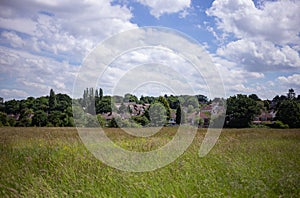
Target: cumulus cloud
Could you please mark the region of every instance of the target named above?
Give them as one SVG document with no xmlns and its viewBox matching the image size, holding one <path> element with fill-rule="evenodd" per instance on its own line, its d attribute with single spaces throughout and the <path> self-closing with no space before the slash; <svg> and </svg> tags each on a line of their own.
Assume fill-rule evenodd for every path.
<svg viewBox="0 0 300 198">
<path fill-rule="evenodd" d="M 277 78 L 279 81 L 280 82 L 287 85 L 296 87 L 300 88 L 300 74 L 293 74 L 293 75 L 285 77 L 286 76 L 281 76 Z"/>
<path fill-rule="evenodd" d="M 131 23 L 132 14 L 128 8 L 117 5 L 112 5 L 110 0 L 104 0 L 96 1 L 90 0 L 84 1 L 58 0 L 48 1 L 30 0 L 26 1 L 8 0 L 3 0 L 0 5 L 0 26 L 1 30 L 0 34 L 1 78 L 5 84 L 12 84 L 12 86 L 22 87 L 25 92 L 18 95 L 23 96 L 26 94 L 37 96 L 42 95 L 48 92 L 50 88 L 54 88 L 58 92 L 71 93 L 72 85 L 78 66 L 86 55 L 99 42 L 108 37 L 119 32 L 138 27 Z"/>
<path fill-rule="evenodd" d="M 0 70 L 2 71 L 1 75 L 3 79 L 0 79 L 6 84 L 8 84 L 12 87 L 19 87 L 16 90 L 22 89 L 22 92 L 13 91 L 13 88 L 10 92 L 6 90 L 0 93 L 5 97 L 13 97 L 18 98 L 32 96 L 38 96 L 48 94 L 49 90 L 52 88 L 58 92 L 70 94 L 72 93 L 72 85 L 79 67 L 72 66 L 65 62 L 59 62 L 50 58 L 34 55 L 27 52 L 23 52 L 3 47 L 0 47 L 0 53 L 1 59 Z"/>
<path fill-rule="evenodd" d="M 166 14 L 175 13 L 182 11 L 180 15 L 180 17 L 184 17 L 183 18 L 188 14 L 185 11 L 189 6 L 190 8 L 191 0 L 175 0 L 177 1 L 171 0 L 135 0 L 138 2 L 142 4 L 150 7 L 150 14 L 158 18 L 162 15 L 166 13 Z"/>
<path fill-rule="evenodd" d="M 224 34 L 233 35 L 235 39 L 228 41 L 227 45 L 219 47 L 218 54 L 227 58 L 240 64 L 250 71 L 257 70 L 264 71 L 288 69 L 296 69 L 300 67 L 300 58 L 299 53 L 300 39 L 299 35 L 300 31 L 300 2 L 291 0 L 263 1 L 260 5 L 255 5 L 253 1 L 249 0 L 229 0 L 225 1 L 219 0 L 215 0 L 211 8 L 206 11 L 207 15 L 215 17 L 217 24 L 217 29 Z"/>
</svg>

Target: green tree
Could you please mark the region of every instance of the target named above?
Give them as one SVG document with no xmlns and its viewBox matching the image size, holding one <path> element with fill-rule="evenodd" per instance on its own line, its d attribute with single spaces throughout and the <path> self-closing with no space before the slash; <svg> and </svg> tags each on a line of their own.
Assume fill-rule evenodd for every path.
<svg viewBox="0 0 300 198">
<path fill-rule="evenodd" d="M 183 123 L 184 117 L 181 105 L 178 105 L 177 109 L 176 110 L 176 121 L 175 119 L 176 123 L 177 124 L 179 125 Z"/>
<path fill-rule="evenodd" d="M 74 105 L 72 109 L 73 109 L 73 115 L 74 123 L 75 123 L 77 127 L 84 127 L 86 122 L 85 112 L 83 111 L 82 107 L 78 104 L 74 103 Z"/>
<path fill-rule="evenodd" d="M 24 108 L 26 109 L 23 109 L 21 110 L 19 119 L 17 123 L 17 126 L 27 127 L 31 126 L 31 120 L 32 122 L 31 116 L 33 115 L 33 111 L 30 109 Z"/>
<path fill-rule="evenodd" d="M 133 116 L 132 119 L 133 120 L 137 123 L 142 126 L 147 126 L 150 122 L 148 118 L 144 115 L 140 115 L 142 116 Z"/>
<path fill-rule="evenodd" d="M 294 89 L 290 88 L 292 89 L 289 89 L 287 94 L 287 98 L 291 100 L 295 99 L 296 95 L 294 91 Z"/>
<path fill-rule="evenodd" d="M 103 91 L 101 87 L 99 90 L 99 97 L 101 101 L 103 97 Z"/>
<path fill-rule="evenodd" d="M 1 96 L 0 98 L 0 112 L 4 112 L 5 109 L 4 100 Z"/>
<path fill-rule="evenodd" d="M 165 97 L 159 96 L 158 100 L 157 101 L 162 104 L 165 109 L 167 118 L 165 119 L 169 120 L 171 116 L 171 110 L 168 102 Z"/>
<path fill-rule="evenodd" d="M 185 100 L 184 106 L 188 107 L 190 104 L 193 108 L 197 109 L 199 106 L 198 99 L 197 98 L 193 96 L 189 96 L 186 101 Z"/>
<path fill-rule="evenodd" d="M 261 101 L 261 100 L 256 94 L 253 94 L 249 95 L 249 97 L 250 98 L 256 101 Z"/>
<path fill-rule="evenodd" d="M 276 114 L 276 118 L 274 119 L 281 121 L 285 124 L 289 124 L 287 125 L 291 128 L 300 128 L 300 104 L 293 100 L 285 100 L 281 102 L 278 108 L 278 110 Z"/>
<path fill-rule="evenodd" d="M 49 108 L 49 112 L 50 112 L 56 109 L 57 103 L 55 92 L 54 92 L 52 88 L 50 91 L 49 102 L 49 106 L 48 104 Z"/>
<path fill-rule="evenodd" d="M 20 102 L 14 99 L 13 100 L 7 101 L 4 103 L 5 107 L 5 111 L 9 116 L 9 114 L 13 114 L 15 115 L 19 113 L 20 113 Z"/>
<path fill-rule="evenodd" d="M 109 121 L 109 125 L 108 123 L 109 127 L 115 128 L 119 128 L 118 123 L 116 119 L 117 118 L 113 118 Z"/>
<path fill-rule="evenodd" d="M 42 97 L 37 98 L 35 99 L 34 110 L 33 108 L 34 112 L 35 112 L 39 110 L 42 110 L 46 112 L 47 112 L 49 108 L 48 104 L 49 105 L 48 99 L 49 97 L 42 96 Z"/>
<path fill-rule="evenodd" d="M 63 120 L 65 116 L 62 112 L 54 110 L 53 112 L 52 110 L 48 117 L 48 122 L 52 124 L 49 125 L 57 127 L 64 126 L 64 124 Z"/>
<path fill-rule="evenodd" d="M 256 101 L 246 96 L 247 95 L 238 94 L 237 96 L 233 96 L 227 99 L 227 113 L 226 111 L 227 119 L 227 126 L 237 128 L 249 127 L 255 115 L 259 114 L 259 110 L 258 105 Z"/>
<path fill-rule="evenodd" d="M 106 121 L 104 117 L 102 115 L 98 114 L 97 117 L 97 121 L 98 119 L 99 124 L 101 127 L 105 127 L 106 125 Z"/>
<path fill-rule="evenodd" d="M 48 119 L 47 115 L 44 111 L 40 110 L 39 110 L 35 112 L 33 117 L 32 118 L 32 125 L 35 126 L 42 127 L 47 125 Z"/>
<path fill-rule="evenodd" d="M 163 104 L 159 102 L 155 102 L 157 103 L 152 104 L 149 109 L 150 121 L 150 125 L 153 126 L 157 127 L 165 125 L 168 119 L 168 117 L 166 111 L 166 110 Z"/>
<path fill-rule="evenodd" d="M 3 112 L 0 112 L 0 127 L 3 126 L 9 126 L 9 120 L 7 114 Z"/>
<path fill-rule="evenodd" d="M 124 106 L 124 102 L 123 104 L 122 102 L 119 108 L 118 113 L 123 114 L 127 112 L 127 108 L 125 104 Z"/>
<path fill-rule="evenodd" d="M 99 126 L 98 117 L 94 115 L 88 114 L 86 115 L 86 119 L 87 117 L 85 127 L 97 127 Z"/>
<path fill-rule="evenodd" d="M 125 94 L 124 98 L 124 102 L 133 102 L 138 103 L 138 98 L 134 95 L 128 93 L 126 94 Z"/>
</svg>

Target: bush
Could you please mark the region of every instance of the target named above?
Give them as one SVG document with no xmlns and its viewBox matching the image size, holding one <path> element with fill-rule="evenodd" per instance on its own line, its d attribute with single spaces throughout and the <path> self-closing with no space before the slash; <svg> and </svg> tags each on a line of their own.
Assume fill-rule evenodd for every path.
<svg viewBox="0 0 300 198">
<path fill-rule="evenodd" d="M 289 128 L 289 125 L 287 124 L 285 124 L 281 121 L 275 121 L 275 122 L 268 124 L 265 125 L 272 128 L 276 128 L 285 129 Z"/>
</svg>

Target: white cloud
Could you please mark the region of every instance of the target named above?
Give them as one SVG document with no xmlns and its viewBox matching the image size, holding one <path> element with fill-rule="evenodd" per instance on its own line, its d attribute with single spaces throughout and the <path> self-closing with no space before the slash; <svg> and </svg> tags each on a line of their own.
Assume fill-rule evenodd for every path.
<svg viewBox="0 0 300 198">
<path fill-rule="evenodd" d="M 231 42 L 225 46 L 218 49 L 217 54 L 235 62 L 238 62 L 248 70 L 251 71 L 265 71 L 285 69 L 300 68 L 300 57 L 297 51 L 286 45 L 282 47 L 274 46 L 276 45 L 272 43 L 267 41 L 256 42 L 245 39 L 242 39 L 237 41 Z"/>
<path fill-rule="evenodd" d="M 255 6 L 254 2 L 250 0 L 215 0 L 211 8 L 206 11 L 207 15 L 215 17 L 217 22 L 217 29 L 220 30 L 222 35 L 233 35 L 235 39 L 231 39 L 227 45 L 218 49 L 218 54 L 245 67 L 248 71 L 266 71 L 275 70 L 296 69 L 300 67 L 300 58 L 299 54 L 300 38 L 299 36 L 300 32 L 300 2 L 289 0 L 267 1 L 263 1 L 259 6 Z M 208 30 L 216 34 L 216 31 L 211 29 Z M 221 36 L 216 36 L 217 39 Z"/>
<path fill-rule="evenodd" d="M 300 22 L 299 20 L 300 16 L 300 2 L 298 1 L 287 0 L 271 1 L 264 1 L 259 7 L 255 7 L 254 1 L 248 0 L 229 0 L 225 1 L 221 0 L 215 0 L 212 5 L 212 6 L 206 13 L 210 16 L 215 16 L 218 20 L 218 28 L 226 32 L 235 34 L 234 35 L 239 39 L 246 37 L 256 39 L 265 40 L 280 44 L 295 43 L 299 44 L 300 40 L 298 34 L 299 34 Z"/>
<path fill-rule="evenodd" d="M 5 100 L 18 99 L 28 97 L 28 93 L 25 92 L 25 91 L 17 89 L 0 89 L 0 91 L 1 97 L 5 99 Z"/>
<path fill-rule="evenodd" d="M 179 16 L 184 18 L 187 14 L 185 11 L 189 6 L 190 8 L 191 0 L 175 0 L 177 1 L 171 0 L 135 0 L 138 2 L 142 4 L 150 7 L 150 13 L 157 18 L 164 14 L 176 13 L 182 11 L 181 15 Z"/>
<path fill-rule="evenodd" d="M 56 61 L 50 58 L 33 55 L 27 52 L 24 52 L 3 47 L 0 47 L 0 52 L 1 60 L 0 69 L 4 75 L 3 82 L 10 85 L 12 87 L 22 87 L 22 95 L 19 94 L 18 98 L 22 96 L 26 97 L 31 96 L 39 96 L 47 94 L 52 87 L 56 92 L 71 94 L 72 92 L 72 87 L 78 68 L 70 65 L 68 63 Z M 4 96 L 10 98 L 16 96 L 17 94 L 9 96 L 9 92 L 6 91 L 7 94 Z"/>
<path fill-rule="evenodd" d="M 300 88 L 300 74 L 294 74 L 292 75 L 287 77 L 283 76 L 281 76 L 277 78 L 279 81 L 280 82 L 290 86 L 295 86 L 299 88 Z"/>
<path fill-rule="evenodd" d="M 72 1 L 64 0 L 47 3 L 43 1 L 21 1 L 12 0 L 3 2 L 0 6 L 0 10 L 8 10 L 10 11 L 0 15 L 0 27 L 8 30 L 12 30 L 21 33 L 25 34 L 29 37 L 27 41 L 36 47 L 30 46 L 30 49 L 34 49 L 37 51 L 44 51 L 55 54 L 62 53 L 70 53 L 72 57 L 80 56 L 82 57 L 99 42 L 105 38 L 118 32 L 137 27 L 130 22 L 132 15 L 130 11 L 126 7 L 112 6 L 109 0 L 95 1 Z"/>
<path fill-rule="evenodd" d="M 79 67 L 71 66 L 80 64 L 89 51 L 97 44 L 104 39 L 116 33 L 138 27 L 131 23 L 132 14 L 128 8 L 117 5 L 112 5 L 110 0 L 103 0 L 97 1 L 91 0 L 83 1 L 59 0 L 49 1 L 31 0 L 25 1 L 11 0 L 0 3 L 0 28 L 4 30 L 0 36 L 0 56 L 1 82 L 1 87 L 21 87 L 27 95 L 40 96 L 48 93 L 50 88 L 54 88 L 56 92 L 71 93 L 74 79 Z"/>
</svg>

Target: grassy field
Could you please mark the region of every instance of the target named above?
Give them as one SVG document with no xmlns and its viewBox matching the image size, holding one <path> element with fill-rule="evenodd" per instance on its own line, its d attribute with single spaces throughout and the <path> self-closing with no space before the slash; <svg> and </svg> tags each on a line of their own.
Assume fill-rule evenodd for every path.
<svg viewBox="0 0 300 198">
<path fill-rule="evenodd" d="M 172 163 L 165 167 L 151 172 L 137 173 L 123 172 L 107 166 L 95 158 L 84 146 L 74 128 L 0 128 L 0 197 L 300 197 L 300 130 L 250 129 L 227 129 L 223 131 L 217 144 L 205 158 L 199 158 L 198 151 L 206 131 L 200 129 L 193 143 L 185 153 Z M 147 151 L 156 148 L 168 142 L 174 134 L 177 128 L 166 128 L 158 134 L 148 139 L 130 137 L 121 132 L 120 129 L 108 129 L 107 133 L 112 140 L 127 149 Z"/>
</svg>

